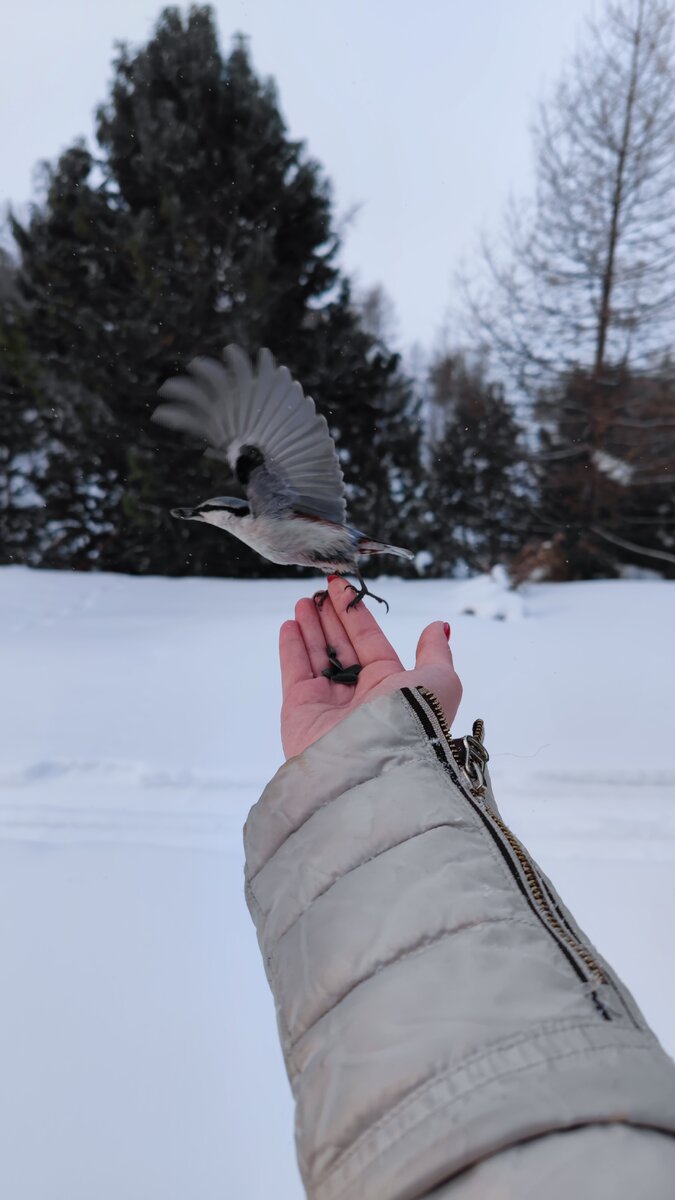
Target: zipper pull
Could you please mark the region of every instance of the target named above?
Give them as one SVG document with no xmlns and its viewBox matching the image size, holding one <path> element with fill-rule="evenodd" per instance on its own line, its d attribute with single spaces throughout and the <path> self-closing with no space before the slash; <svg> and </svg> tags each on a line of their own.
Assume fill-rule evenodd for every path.
<svg viewBox="0 0 675 1200">
<path fill-rule="evenodd" d="M 471 734 L 461 738 L 453 738 L 441 707 L 435 694 L 421 684 L 416 689 L 431 707 L 449 747 L 456 764 L 467 778 L 473 794 L 481 797 L 485 794 L 487 787 L 484 775 L 484 768 L 489 759 L 489 755 L 483 743 L 485 728 L 485 722 L 479 718 L 473 722 Z"/>
<path fill-rule="evenodd" d="M 484 796 L 487 788 L 484 771 L 490 755 L 483 743 L 485 728 L 483 719 L 478 719 L 473 722 L 472 733 L 460 739 L 452 739 L 460 749 L 462 769 L 469 780 L 472 792 L 478 796 Z"/>
</svg>

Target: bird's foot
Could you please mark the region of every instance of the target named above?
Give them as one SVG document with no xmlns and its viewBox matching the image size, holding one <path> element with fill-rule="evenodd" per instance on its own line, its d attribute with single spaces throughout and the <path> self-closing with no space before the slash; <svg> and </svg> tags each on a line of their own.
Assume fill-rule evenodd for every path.
<svg viewBox="0 0 675 1200">
<path fill-rule="evenodd" d="M 360 588 L 356 588 L 356 586 L 350 583 L 345 586 L 355 592 L 355 595 L 346 606 L 346 610 L 348 611 L 358 606 L 367 595 L 378 602 L 384 604 L 387 612 L 389 611 L 389 606 L 387 601 L 383 598 L 378 596 L 368 589 L 364 581 L 360 578 Z"/>
<path fill-rule="evenodd" d="M 315 592 L 312 598 L 318 610 L 321 610 L 329 594 L 326 588 Z"/>
<path fill-rule="evenodd" d="M 322 675 L 329 679 L 331 682 L 340 683 L 347 685 L 355 685 L 362 667 L 357 663 L 349 667 L 343 667 L 333 647 L 326 645 L 326 651 L 330 666 L 322 671 Z"/>
</svg>

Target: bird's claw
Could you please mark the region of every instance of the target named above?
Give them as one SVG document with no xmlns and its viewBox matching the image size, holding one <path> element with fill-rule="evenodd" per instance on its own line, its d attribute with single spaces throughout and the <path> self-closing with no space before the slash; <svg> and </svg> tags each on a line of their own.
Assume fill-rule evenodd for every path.
<svg viewBox="0 0 675 1200">
<path fill-rule="evenodd" d="M 345 588 L 346 591 L 347 587 L 356 593 L 346 607 L 347 612 L 359 605 L 363 600 L 367 596 L 385 605 L 386 611 L 389 612 L 389 603 L 383 598 L 378 596 L 365 587 L 365 585 L 358 589 L 355 585 L 348 583 Z"/>
<path fill-rule="evenodd" d="M 354 686 L 356 684 L 358 676 L 362 668 L 360 664 L 356 663 L 349 667 L 343 667 L 338 658 L 334 648 L 327 645 L 326 650 L 330 666 L 322 671 L 322 675 L 329 679 L 331 682 Z"/>
<path fill-rule="evenodd" d="M 388 614 L 389 611 L 389 605 L 387 601 L 369 590 L 359 575 L 361 585 L 359 589 L 354 585 L 350 583 L 345 583 L 345 590 L 352 590 L 355 594 L 351 601 L 346 605 L 346 611 L 349 611 L 359 605 L 363 600 L 367 596 L 384 605 Z M 321 610 L 329 594 L 328 590 L 323 589 L 314 593 L 312 598 L 318 610 Z"/>
</svg>

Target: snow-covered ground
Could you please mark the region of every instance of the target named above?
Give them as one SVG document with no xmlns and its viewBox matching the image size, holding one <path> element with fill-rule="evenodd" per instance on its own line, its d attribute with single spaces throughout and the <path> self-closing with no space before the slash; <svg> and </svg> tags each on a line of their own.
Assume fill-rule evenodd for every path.
<svg viewBox="0 0 675 1200">
<path fill-rule="evenodd" d="M 242 892 L 241 827 L 248 809 L 281 761 L 276 630 L 308 583 L 145 579 L 9 569 L 0 572 L 0 1197 L 27 1200 L 300 1200 L 302 1192 L 294 1161 L 290 1096 L 277 1043 L 274 1014 Z M 672 669 L 675 584 L 642 581 L 533 586 L 520 598 L 487 578 L 460 582 L 379 582 L 392 607 L 384 627 L 409 662 L 420 626 L 435 618 L 449 619 L 465 694 L 456 732 L 484 716 L 496 793 L 505 817 L 548 871 L 588 932 L 629 983 L 667 1049 L 675 1052 L 675 974 L 672 931 L 675 917 L 675 705 Z"/>
</svg>

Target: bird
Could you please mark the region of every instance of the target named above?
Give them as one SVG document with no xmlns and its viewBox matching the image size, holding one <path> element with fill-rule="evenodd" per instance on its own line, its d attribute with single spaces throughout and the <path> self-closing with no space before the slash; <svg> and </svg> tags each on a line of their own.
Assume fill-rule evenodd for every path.
<svg viewBox="0 0 675 1200">
<path fill-rule="evenodd" d="M 233 535 L 273 563 L 314 568 L 326 574 L 357 577 L 360 586 L 345 584 L 355 593 L 346 608 L 354 608 L 368 596 L 389 608 L 387 601 L 371 592 L 359 571 L 359 558 L 388 553 L 411 561 L 415 557 L 410 550 L 378 541 L 348 524 L 344 479 L 335 444 L 326 421 L 286 366 L 279 366 L 270 350 L 260 349 L 254 369 L 247 352 L 234 343 L 224 348 L 223 361 L 201 355 L 187 364 L 187 373 L 169 378 L 158 391 L 162 401 L 152 414 L 152 421 L 206 441 L 205 456 L 226 462 L 246 497 L 216 496 L 189 507 L 172 508 L 172 517 L 210 524 Z M 313 595 L 320 608 L 327 595 L 325 589 Z"/>
</svg>

